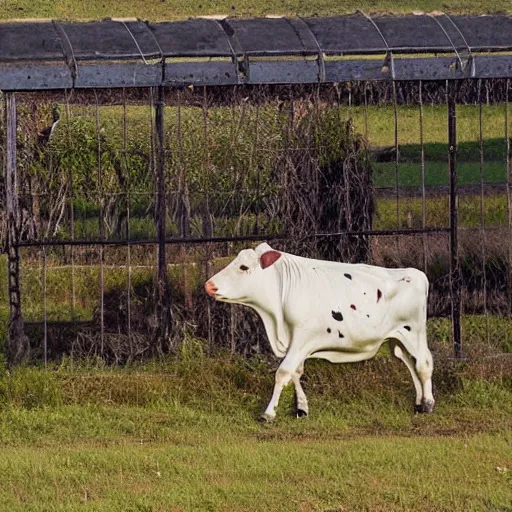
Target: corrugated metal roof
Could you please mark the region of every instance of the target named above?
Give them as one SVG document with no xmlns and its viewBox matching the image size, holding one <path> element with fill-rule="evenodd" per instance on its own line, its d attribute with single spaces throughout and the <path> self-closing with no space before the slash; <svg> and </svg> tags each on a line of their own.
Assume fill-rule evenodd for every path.
<svg viewBox="0 0 512 512">
<path fill-rule="evenodd" d="M 81 87 L 115 87 L 201 84 L 206 85 L 266 83 L 304 83 L 391 79 L 411 80 L 450 79 L 473 77 L 512 77 L 512 57 L 506 53 L 512 50 L 512 16 L 437 16 L 423 15 L 370 17 L 360 12 L 354 15 L 325 18 L 273 18 L 213 20 L 209 19 L 194 19 L 179 22 L 105 21 L 82 23 L 40 22 L 0 24 L 0 89 L 11 90 Z"/>
</svg>

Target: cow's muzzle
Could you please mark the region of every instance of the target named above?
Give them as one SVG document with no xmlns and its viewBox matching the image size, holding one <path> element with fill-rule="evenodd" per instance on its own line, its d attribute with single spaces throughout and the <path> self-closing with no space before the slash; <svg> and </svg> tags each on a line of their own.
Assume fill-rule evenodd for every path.
<svg viewBox="0 0 512 512">
<path fill-rule="evenodd" d="M 207 294 L 212 297 L 215 297 L 218 290 L 218 289 L 211 280 L 210 280 L 205 283 L 205 289 Z"/>
</svg>

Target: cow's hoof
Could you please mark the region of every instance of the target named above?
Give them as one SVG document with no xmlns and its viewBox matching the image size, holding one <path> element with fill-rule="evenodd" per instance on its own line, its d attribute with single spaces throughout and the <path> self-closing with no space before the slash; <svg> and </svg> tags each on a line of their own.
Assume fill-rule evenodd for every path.
<svg viewBox="0 0 512 512">
<path fill-rule="evenodd" d="M 422 400 L 421 404 L 416 404 L 414 409 L 416 413 L 421 413 L 430 414 L 432 413 L 434 408 L 435 402 L 432 400 L 426 401 L 428 400 Z"/>
<path fill-rule="evenodd" d="M 263 413 L 259 418 L 259 421 L 263 423 L 272 423 L 275 419 L 275 415 L 273 415 L 273 416 L 267 413 Z"/>
<path fill-rule="evenodd" d="M 435 401 L 433 400 L 423 400 L 421 405 L 423 413 L 430 414 L 432 413 L 434 409 Z"/>
<path fill-rule="evenodd" d="M 297 418 L 303 418 L 308 416 L 308 412 L 307 411 L 302 409 L 298 409 L 297 412 Z"/>
</svg>

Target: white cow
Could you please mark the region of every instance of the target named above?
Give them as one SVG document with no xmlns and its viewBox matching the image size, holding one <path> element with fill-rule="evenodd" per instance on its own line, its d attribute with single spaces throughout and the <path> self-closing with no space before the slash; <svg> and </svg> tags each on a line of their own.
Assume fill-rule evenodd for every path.
<svg viewBox="0 0 512 512">
<path fill-rule="evenodd" d="M 336 363 L 363 361 L 373 357 L 385 341 L 389 341 L 395 356 L 403 361 L 411 373 L 416 390 L 416 411 L 431 413 L 435 404 L 432 389 L 433 358 L 427 345 L 426 328 L 427 301 L 429 283 L 424 273 L 416 269 L 391 269 L 361 264 L 346 264 L 305 258 L 274 250 L 265 242 L 254 249 L 242 250 L 230 264 L 205 283 L 206 293 L 220 301 L 241 304 L 254 309 L 262 319 L 274 354 L 283 359 L 276 373 L 274 391 L 262 419 L 272 421 L 275 417 L 280 395 L 284 386 L 292 381 L 295 386 L 298 416 L 308 415 L 308 403 L 300 382 L 305 360 L 309 358 L 320 358 Z"/>
</svg>

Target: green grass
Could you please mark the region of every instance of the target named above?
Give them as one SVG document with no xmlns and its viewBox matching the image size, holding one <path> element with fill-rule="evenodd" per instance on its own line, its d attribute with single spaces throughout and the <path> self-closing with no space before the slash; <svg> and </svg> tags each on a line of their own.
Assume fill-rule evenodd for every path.
<svg viewBox="0 0 512 512">
<path fill-rule="evenodd" d="M 448 168 L 448 145 L 447 114 L 445 106 L 425 106 L 423 130 L 425 163 L 425 181 L 427 185 L 445 185 L 449 183 Z M 420 120 L 418 107 L 399 106 L 397 110 L 398 140 L 400 156 L 399 160 L 398 181 L 399 186 L 421 186 L 421 173 Z M 504 105 L 484 105 L 482 109 L 483 163 L 483 179 L 485 183 L 506 182 L 507 171 L 505 162 L 506 150 L 504 115 Z M 480 165 L 479 116 L 478 107 L 470 105 L 457 105 L 457 140 L 458 184 L 479 184 L 481 172 Z M 389 106 L 368 108 L 368 137 L 372 146 L 395 146 L 393 108 Z M 395 183 L 395 162 L 388 163 L 376 163 L 374 169 L 374 182 L 377 187 L 393 187 Z M 352 107 L 347 109 L 346 115 L 352 117 L 356 131 L 365 133 L 365 115 L 363 107 Z"/>
<path fill-rule="evenodd" d="M 375 146 L 394 146 L 394 115 L 392 106 L 368 106 L 368 137 Z M 445 106 L 435 105 L 424 105 L 423 136 L 425 145 L 440 143 L 446 145 L 448 138 L 447 111 Z M 397 121 L 399 142 L 399 146 L 418 145 L 420 138 L 420 127 L 419 106 L 397 106 Z M 478 106 L 472 105 L 457 105 L 456 109 L 457 121 L 457 140 L 460 147 L 464 147 L 464 143 L 469 142 L 475 144 L 479 141 L 479 129 Z M 492 138 L 497 140 L 496 144 L 503 143 L 501 156 L 504 156 L 504 121 L 505 105 L 483 105 L 482 114 L 483 137 L 487 145 Z M 345 107 L 348 115 L 353 118 L 356 131 L 360 133 L 365 133 L 365 118 L 364 107 Z M 472 154 L 473 158 L 478 154 L 478 146 L 473 146 Z M 447 157 L 443 149 L 442 158 Z"/>
<path fill-rule="evenodd" d="M 482 219 L 486 228 L 495 227 L 506 228 L 508 216 L 506 196 L 500 194 L 484 197 L 483 216 L 480 209 L 480 196 L 475 194 L 460 195 L 459 202 L 459 227 L 473 228 L 480 225 Z M 402 193 L 399 200 L 398 217 L 397 223 L 397 208 L 396 197 L 380 197 L 376 199 L 377 212 L 374 218 L 373 229 L 416 228 L 421 228 L 423 219 L 423 203 L 421 197 L 405 197 Z M 435 197 L 428 197 L 426 201 L 426 227 L 449 227 L 449 197 L 440 193 Z"/>
<path fill-rule="evenodd" d="M 74 0 L 58 0 L 54 2 L 22 0 L 4 0 L 0 13 L 1 19 L 23 18 L 100 19 L 107 17 L 138 17 L 151 20 L 170 19 L 181 19 L 203 15 L 222 14 L 233 16 L 250 17 L 270 15 L 280 15 L 325 16 L 350 13 L 360 9 L 370 13 L 409 13 L 420 10 L 426 12 L 437 10 L 453 13 L 496 13 L 511 12 L 510 6 L 496 0 L 491 0 L 483 4 L 476 0 L 438 1 L 416 0 L 399 3 L 387 0 L 372 1 L 366 0 L 357 2 L 352 0 L 341 3 L 331 0 L 318 0 L 314 2 L 305 2 L 301 0 L 283 0 L 276 2 L 265 0 L 258 2 L 247 0 L 186 2 L 182 0 L 152 0 L 142 3 L 132 0 L 125 0 L 121 2 L 110 0 L 92 0 L 88 2 L 78 2 Z"/>
<path fill-rule="evenodd" d="M 425 183 L 427 186 L 438 185 L 449 185 L 449 171 L 447 161 L 426 161 L 425 166 Z M 398 183 L 399 187 L 413 186 L 414 187 L 421 187 L 422 181 L 421 163 L 399 162 L 398 169 Z M 394 187 L 396 182 L 396 164 L 391 162 L 375 163 L 374 168 L 373 179 L 374 185 L 378 188 Z M 485 184 L 502 183 L 506 182 L 507 171 L 505 162 L 491 161 L 485 161 L 483 167 L 483 181 Z M 458 184 L 462 185 L 475 184 L 479 185 L 480 179 L 480 162 L 459 162 L 457 167 L 458 173 Z"/>
<path fill-rule="evenodd" d="M 276 363 L 262 360 L 243 360 L 226 354 L 210 358 L 193 349 L 177 358 L 119 370 L 70 360 L 53 369 L 21 368 L 0 377 L 0 441 L 2 445 L 0 503 L 1 510 L 18 511 L 63 510 L 132 511 L 257 511 L 398 510 L 439 511 L 507 510 L 512 500 L 512 383 L 506 372 L 486 371 L 478 361 L 458 362 L 437 359 L 436 392 L 439 406 L 432 416 L 412 414 L 413 386 L 405 366 L 384 356 L 364 364 L 338 365 L 311 361 L 306 368 L 305 384 L 312 412 L 307 420 L 294 419 L 291 390 L 286 388 L 276 423 L 262 425 L 256 421 L 270 395 Z"/>
</svg>

